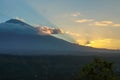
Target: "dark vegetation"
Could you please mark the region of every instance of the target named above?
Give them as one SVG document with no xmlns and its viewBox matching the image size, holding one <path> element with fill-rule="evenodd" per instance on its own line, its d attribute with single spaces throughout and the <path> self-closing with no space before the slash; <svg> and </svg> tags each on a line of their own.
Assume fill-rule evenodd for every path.
<svg viewBox="0 0 120 80">
<path fill-rule="evenodd" d="M 80 73 L 81 73 L 80 71 L 84 66 L 85 65 L 91 63 L 95 57 L 99 57 L 97 56 L 82 56 L 58 55 L 49 55 L 31 56 L 22 56 L 4 55 L 0 55 L 0 80 L 73 80 L 77 78 L 75 77 L 81 76 Z M 114 63 L 113 68 L 112 68 L 116 75 L 116 76 L 120 76 L 120 56 L 114 56 L 110 55 L 112 56 L 105 56 L 107 57 L 99 56 L 100 58 Z M 118 80 L 120 80 L 119 78 Z"/>
<path fill-rule="evenodd" d="M 75 78 L 77 79 L 75 80 L 117 80 L 117 76 L 114 71 L 113 68 L 113 63 L 102 59 L 96 58 L 95 57 L 94 61 L 86 65 L 82 68 L 79 76 Z"/>
</svg>

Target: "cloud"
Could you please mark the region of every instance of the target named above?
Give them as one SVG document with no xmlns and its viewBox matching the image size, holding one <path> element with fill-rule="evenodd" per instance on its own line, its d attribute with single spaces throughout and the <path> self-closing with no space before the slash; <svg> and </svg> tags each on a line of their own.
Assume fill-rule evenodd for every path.
<svg viewBox="0 0 120 80">
<path fill-rule="evenodd" d="M 102 48 L 114 49 L 118 49 L 120 46 L 117 44 L 120 44 L 120 40 L 114 39 L 104 38 L 106 39 L 101 39 L 90 41 L 90 45 L 91 47 Z"/>
<path fill-rule="evenodd" d="M 89 40 L 89 41 L 85 39 L 78 38 L 77 40 L 76 38 L 76 43 L 80 45 L 88 46 L 96 48 L 100 48 L 111 49 L 120 49 L 120 45 L 117 44 L 120 44 L 120 39 L 104 38 L 99 39 Z"/>
<path fill-rule="evenodd" d="M 50 28 L 46 26 L 38 26 L 37 24 L 36 29 L 38 30 L 39 34 L 44 35 L 59 34 L 63 34 L 64 33 L 62 29 L 56 28 Z"/>
<path fill-rule="evenodd" d="M 79 20 L 74 21 L 78 23 L 83 23 L 95 21 L 92 19 L 81 19 Z"/>
<path fill-rule="evenodd" d="M 101 48 L 114 49 L 118 49 L 120 46 L 117 44 L 120 44 L 120 40 L 113 39 L 107 38 L 103 38 L 105 39 L 101 39 L 91 40 L 90 41 L 83 39 L 78 39 L 77 38 L 76 43 L 81 45 L 93 47 L 97 48 Z"/>
<path fill-rule="evenodd" d="M 80 37 L 80 34 L 71 32 L 70 31 L 66 31 L 65 33 L 75 37 Z"/>
<path fill-rule="evenodd" d="M 95 22 L 91 25 L 100 26 L 109 26 L 113 24 L 113 22 L 111 21 L 100 21 L 98 22 L 99 21 Z"/>
<path fill-rule="evenodd" d="M 72 17 L 76 18 L 82 15 L 81 14 L 80 12 L 75 12 L 73 13 L 66 13 L 60 16 L 59 14 L 59 17 L 63 17 L 66 18 L 64 17 L 70 18 L 74 18 Z"/>
<path fill-rule="evenodd" d="M 70 16 L 76 17 L 82 15 L 78 12 L 73 14 Z"/>
<path fill-rule="evenodd" d="M 113 24 L 114 27 L 120 27 L 120 24 Z"/>
<path fill-rule="evenodd" d="M 112 21 L 108 21 L 110 20 L 106 21 L 108 20 L 104 21 L 97 21 L 90 24 L 88 25 L 91 25 L 101 27 L 106 27 L 108 26 L 113 27 L 120 27 L 120 24 L 117 24 Z"/>
</svg>

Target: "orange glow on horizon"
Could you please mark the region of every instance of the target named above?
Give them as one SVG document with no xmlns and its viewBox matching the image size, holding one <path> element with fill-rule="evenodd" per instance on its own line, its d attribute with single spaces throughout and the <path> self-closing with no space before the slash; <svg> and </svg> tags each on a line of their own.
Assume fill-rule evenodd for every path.
<svg viewBox="0 0 120 80">
<path fill-rule="evenodd" d="M 119 49 L 120 46 L 117 44 L 120 43 L 120 41 L 119 40 L 107 39 L 100 39 L 96 40 L 89 41 L 89 42 L 88 44 L 86 40 L 76 40 L 76 43 L 80 45 L 92 47 L 96 48 L 100 48 L 111 49 Z"/>
</svg>

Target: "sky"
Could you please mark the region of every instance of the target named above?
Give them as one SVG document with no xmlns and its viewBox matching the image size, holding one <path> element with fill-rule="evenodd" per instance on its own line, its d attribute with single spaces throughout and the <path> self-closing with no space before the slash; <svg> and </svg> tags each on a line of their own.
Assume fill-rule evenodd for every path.
<svg viewBox="0 0 120 80">
<path fill-rule="evenodd" d="M 29 23 L 33 25 L 40 25 L 52 27 L 57 27 L 61 28 L 64 32 L 64 33 L 69 35 L 73 38 L 72 39 L 68 38 L 67 39 L 73 42 L 81 45 L 93 47 L 98 48 L 116 49 L 120 49 L 120 8 L 120 0 L 0 0 L 0 22 L 3 22 L 11 18 L 20 18 L 25 20 Z"/>
</svg>

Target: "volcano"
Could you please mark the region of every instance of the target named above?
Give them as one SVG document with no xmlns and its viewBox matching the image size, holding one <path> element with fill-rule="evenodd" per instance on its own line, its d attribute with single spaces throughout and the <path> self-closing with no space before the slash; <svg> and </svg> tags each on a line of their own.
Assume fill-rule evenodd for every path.
<svg viewBox="0 0 120 80">
<path fill-rule="evenodd" d="M 59 38 L 57 38 L 51 35 L 42 35 L 38 34 L 38 30 L 34 27 L 22 21 L 15 19 L 11 19 L 5 22 L 0 24 L 0 53 L 3 54 L 9 54 L 26 55 L 34 55 L 47 54 L 51 55 L 52 54 L 73 54 L 71 55 L 79 54 L 83 54 L 82 52 L 86 53 L 91 52 L 110 52 L 107 50 L 96 49 L 94 48 L 82 46 L 72 43 L 71 43 Z"/>
</svg>

